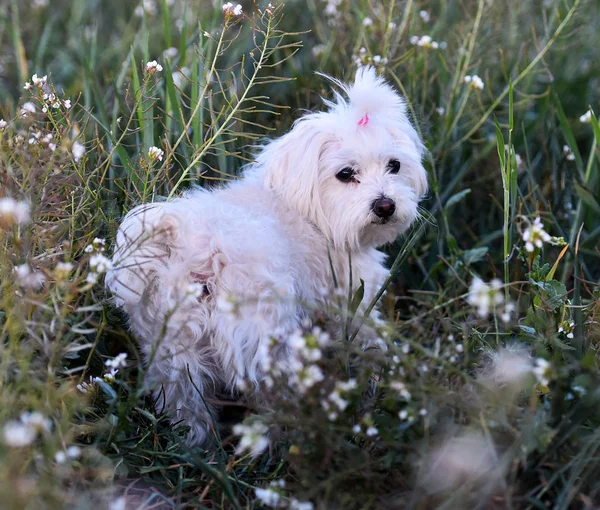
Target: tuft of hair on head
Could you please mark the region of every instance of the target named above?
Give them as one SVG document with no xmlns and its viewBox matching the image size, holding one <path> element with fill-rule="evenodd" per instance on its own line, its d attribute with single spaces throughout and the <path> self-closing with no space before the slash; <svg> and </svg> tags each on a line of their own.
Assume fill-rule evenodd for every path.
<svg viewBox="0 0 600 510">
<path fill-rule="evenodd" d="M 406 113 L 406 104 L 403 98 L 387 83 L 383 77 L 379 76 L 374 68 L 370 66 L 358 67 L 353 83 L 345 83 L 338 79 L 321 73 L 317 73 L 333 84 L 338 90 L 334 89 L 334 101 L 323 99 L 324 103 L 329 107 L 332 113 L 345 114 L 354 114 L 356 123 L 366 115 L 372 120 L 379 118 L 386 117 L 390 120 L 407 120 Z"/>
</svg>

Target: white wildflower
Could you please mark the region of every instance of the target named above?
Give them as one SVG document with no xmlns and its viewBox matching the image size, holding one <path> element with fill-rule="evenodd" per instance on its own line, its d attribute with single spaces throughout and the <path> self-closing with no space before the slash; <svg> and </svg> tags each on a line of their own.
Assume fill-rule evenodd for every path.
<svg viewBox="0 0 600 510">
<path fill-rule="evenodd" d="M 436 110 L 436 114 L 437 113 L 441 116 L 443 116 L 445 113 L 445 108 L 443 107 L 438 107 L 434 110 Z"/>
<path fill-rule="evenodd" d="M 20 112 L 22 118 L 26 118 L 29 114 L 34 113 L 37 111 L 35 104 L 29 101 L 24 103 L 22 107 Z"/>
<path fill-rule="evenodd" d="M 62 464 L 67 461 L 67 456 L 65 452 L 63 451 L 57 451 L 55 455 L 55 459 L 57 463 Z"/>
<path fill-rule="evenodd" d="M 90 257 L 89 265 L 92 270 L 93 271 L 99 274 L 102 274 L 112 269 L 113 265 L 110 259 L 100 253 L 96 253 Z"/>
<path fill-rule="evenodd" d="M 568 145 L 564 145 L 563 148 L 563 155 L 567 161 L 573 161 L 575 160 L 575 156 L 573 152 Z"/>
<path fill-rule="evenodd" d="M 161 161 L 163 160 L 164 152 L 163 150 L 155 146 L 153 146 L 148 149 L 148 156 L 151 161 L 155 161 L 156 160 Z"/>
<path fill-rule="evenodd" d="M 430 19 L 430 17 L 429 12 L 425 10 L 421 10 L 419 13 L 420 18 L 426 23 L 429 23 Z"/>
<path fill-rule="evenodd" d="M 153 16 L 157 14 L 157 9 L 154 0 L 143 0 L 141 4 L 135 9 L 135 16 L 142 17 L 145 13 L 150 16 Z"/>
<path fill-rule="evenodd" d="M 588 110 L 586 113 L 580 116 L 579 121 L 582 123 L 591 123 L 592 118 L 592 114 L 591 110 Z"/>
<path fill-rule="evenodd" d="M 161 72 L 163 69 L 162 65 L 161 65 L 155 60 L 148 62 L 145 67 L 146 72 L 153 74 L 157 72 Z"/>
<path fill-rule="evenodd" d="M 15 225 L 23 225 L 27 224 L 31 221 L 30 210 L 30 205 L 26 202 L 22 201 L 18 201 L 11 197 L 0 198 L 0 228 Z"/>
<path fill-rule="evenodd" d="M 574 338 L 574 334 L 575 324 L 573 321 L 565 321 L 563 322 L 562 322 L 558 330 L 559 333 L 563 333 L 567 338 L 572 339 Z"/>
<path fill-rule="evenodd" d="M 478 89 L 479 90 L 483 90 L 485 86 L 482 80 L 479 76 L 475 75 L 469 76 L 470 75 L 464 77 L 464 83 L 468 85 L 472 88 Z"/>
<path fill-rule="evenodd" d="M 492 354 L 492 363 L 490 369 L 482 377 L 484 382 L 489 382 L 493 387 L 502 386 L 511 386 L 515 388 L 522 388 L 531 376 L 534 367 L 533 361 L 525 348 L 521 347 L 515 347 L 511 348 L 503 348 Z"/>
<path fill-rule="evenodd" d="M 39 78 L 37 74 L 34 74 L 31 79 L 32 84 L 38 88 L 42 88 L 47 82 L 47 75 L 42 76 L 44 77 Z"/>
<path fill-rule="evenodd" d="M 397 24 L 394 22 L 390 22 L 388 26 L 389 30 L 395 30 L 397 28 Z"/>
<path fill-rule="evenodd" d="M 75 162 L 78 162 L 85 154 L 85 147 L 81 144 L 79 142 L 75 141 L 72 146 L 72 152 Z"/>
<path fill-rule="evenodd" d="M 360 433 L 361 429 L 361 426 L 357 424 L 352 427 L 352 432 L 356 434 Z"/>
<path fill-rule="evenodd" d="M 378 435 L 379 432 L 377 428 L 373 426 L 369 426 L 366 431 L 366 435 L 370 437 L 372 437 Z"/>
<path fill-rule="evenodd" d="M 71 109 L 72 105 L 72 104 L 71 100 L 67 99 L 68 100 L 63 100 L 62 105 L 63 103 L 64 108 L 68 110 Z"/>
<path fill-rule="evenodd" d="M 166 49 L 165 49 L 162 54 L 164 59 L 165 58 L 171 59 L 176 58 L 179 52 L 177 48 L 175 47 L 171 47 Z"/>
<path fill-rule="evenodd" d="M 3 119 L 0 119 L 0 130 L 4 130 L 8 125 L 8 122 Z"/>
<path fill-rule="evenodd" d="M 406 410 L 401 410 L 398 414 L 399 418 L 402 420 L 406 420 L 408 417 L 408 411 Z"/>
<path fill-rule="evenodd" d="M 69 275 L 72 271 L 74 267 L 72 263 L 66 262 L 59 262 L 55 267 L 55 271 L 54 269 L 55 274 L 59 279 L 63 279 L 69 276 Z"/>
<path fill-rule="evenodd" d="M 127 353 L 121 353 L 114 358 L 109 359 L 105 361 L 105 366 L 115 369 L 121 368 L 126 366 Z"/>
<path fill-rule="evenodd" d="M 32 271 L 28 264 L 22 264 L 14 268 L 14 272 L 16 277 L 16 280 L 19 285 L 24 288 L 37 289 L 41 287 L 45 281 L 45 277 L 43 273 L 39 271 Z"/>
<path fill-rule="evenodd" d="M 16 448 L 27 446 L 33 443 L 37 436 L 37 431 L 31 426 L 18 421 L 8 421 L 3 428 L 3 435 L 4 441 L 8 446 Z"/>
<path fill-rule="evenodd" d="M 234 6 L 232 2 L 227 2 L 222 6 L 222 10 L 224 15 L 226 18 L 231 17 L 238 17 L 242 15 L 242 5 L 238 4 Z"/>
<path fill-rule="evenodd" d="M 480 317 L 487 317 L 492 310 L 499 306 L 505 301 L 501 290 L 502 284 L 500 280 L 496 279 L 492 280 L 488 285 L 479 278 L 475 277 L 472 282 L 469 290 L 469 294 L 467 299 L 468 303 L 477 309 L 477 312 Z"/>
<path fill-rule="evenodd" d="M 537 248 L 541 248 L 544 242 L 548 242 L 551 240 L 551 236 L 544 231 L 544 226 L 539 216 L 538 216 L 530 226 L 526 228 L 522 235 L 522 238 L 525 243 L 525 247 L 528 252 L 533 252 L 537 246 Z"/>
<path fill-rule="evenodd" d="M 421 47 L 425 49 L 439 49 L 439 43 L 432 40 L 431 36 L 425 35 L 421 37 L 416 36 L 412 36 L 410 39 L 411 44 Z"/>
<path fill-rule="evenodd" d="M 373 24 L 373 20 L 369 17 L 365 17 L 362 22 L 362 25 L 366 27 L 372 26 Z"/>
<path fill-rule="evenodd" d="M 281 495 L 276 489 L 272 487 L 265 488 L 267 489 L 256 488 L 255 493 L 256 497 L 267 507 L 277 507 L 281 501 Z"/>
<path fill-rule="evenodd" d="M 543 386 L 548 386 L 550 381 L 551 373 L 551 368 L 550 363 L 546 360 L 542 358 L 536 358 L 533 372 L 537 379 L 539 384 Z"/>
<path fill-rule="evenodd" d="M 431 492 L 441 492 L 484 477 L 487 484 L 494 485 L 501 482 L 502 478 L 497 474 L 497 479 L 492 477 L 497 473 L 498 457 L 495 448 L 488 438 L 479 432 L 468 432 L 461 435 L 447 440 L 429 454 L 422 465 L 422 486 L 427 488 Z"/>
<path fill-rule="evenodd" d="M 295 498 L 291 498 L 289 502 L 289 510 L 313 510 L 314 508 L 313 504 L 310 502 L 301 502 Z"/>
<path fill-rule="evenodd" d="M 301 369 L 300 371 L 296 372 L 290 376 L 289 382 L 294 386 L 302 393 L 306 392 L 308 390 L 324 379 L 324 375 L 319 366 L 313 364 Z"/>
<path fill-rule="evenodd" d="M 37 411 L 27 412 L 21 415 L 21 422 L 26 425 L 33 427 L 36 431 L 50 431 L 52 426 L 52 422 L 41 413 Z"/>
<path fill-rule="evenodd" d="M 252 456 L 256 456 L 263 452 L 269 445 L 269 441 L 266 435 L 268 431 L 268 427 L 264 424 L 258 421 L 257 421 L 249 425 L 243 424 L 238 424 L 233 427 L 233 433 L 241 438 L 236 450 L 238 454 L 248 451 L 250 452 Z"/>
<path fill-rule="evenodd" d="M 127 508 L 127 501 L 125 497 L 120 497 L 110 502 L 108 509 L 109 510 L 126 510 Z"/>
</svg>

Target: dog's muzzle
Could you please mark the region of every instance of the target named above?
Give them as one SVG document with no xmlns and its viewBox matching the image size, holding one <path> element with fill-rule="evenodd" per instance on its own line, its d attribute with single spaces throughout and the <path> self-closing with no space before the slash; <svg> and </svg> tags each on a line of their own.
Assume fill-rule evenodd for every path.
<svg viewBox="0 0 600 510">
<path fill-rule="evenodd" d="M 372 206 L 372 210 L 374 214 L 378 217 L 383 219 L 387 219 L 391 217 L 394 213 L 396 209 L 396 206 L 394 201 L 386 197 L 381 197 L 373 202 Z"/>
</svg>

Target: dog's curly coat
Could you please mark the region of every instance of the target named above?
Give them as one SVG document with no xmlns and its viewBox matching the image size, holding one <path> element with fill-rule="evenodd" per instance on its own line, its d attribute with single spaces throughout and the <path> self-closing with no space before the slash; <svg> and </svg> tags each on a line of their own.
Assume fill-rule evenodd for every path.
<svg viewBox="0 0 600 510">
<path fill-rule="evenodd" d="M 246 168 L 244 178 L 212 191 L 195 189 L 172 201 L 138 206 L 126 216 L 118 232 L 112 270 L 107 277 L 107 284 L 115 296 L 115 303 L 128 313 L 133 331 L 143 347 L 151 380 L 164 391 L 164 400 L 174 419 L 190 425 L 190 443 L 203 443 L 212 421 L 205 397 L 218 389 L 233 390 L 243 381 L 258 382 L 262 378 L 261 367 L 274 334 L 281 339 L 276 357 L 286 360 L 285 337 L 304 320 L 310 320 L 312 310 L 324 307 L 327 295 L 334 295 L 332 268 L 343 294 L 348 296 L 349 258 L 355 287 L 361 279 L 365 282 L 364 304 L 370 301 L 386 277 L 383 254 L 375 248 L 392 241 L 418 217 L 418 202 L 427 190 L 426 173 L 421 163 L 424 146 L 408 118 L 404 100 L 370 68 L 360 68 L 351 86 L 330 79 L 342 92 L 335 92 L 335 102 L 327 101 L 328 111 L 308 114 L 297 120 L 290 132 L 264 146 L 254 162 Z M 233 313 L 230 299 L 238 305 Z"/>
</svg>

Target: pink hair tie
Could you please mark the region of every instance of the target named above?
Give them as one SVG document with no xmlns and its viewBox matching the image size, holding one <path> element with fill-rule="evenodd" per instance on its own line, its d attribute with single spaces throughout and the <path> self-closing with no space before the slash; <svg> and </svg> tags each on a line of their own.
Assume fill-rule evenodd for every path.
<svg viewBox="0 0 600 510">
<path fill-rule="evenodd" d="M 369 117 L 368 114 L 365 114 L 364 117 L 363 117 L 359 120 L 357 124 L 360 126 L 362 126 L 367 125 L 369 121 Z"/>
</svg>

